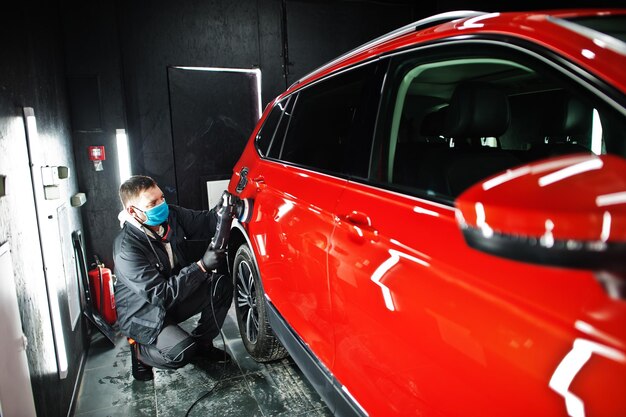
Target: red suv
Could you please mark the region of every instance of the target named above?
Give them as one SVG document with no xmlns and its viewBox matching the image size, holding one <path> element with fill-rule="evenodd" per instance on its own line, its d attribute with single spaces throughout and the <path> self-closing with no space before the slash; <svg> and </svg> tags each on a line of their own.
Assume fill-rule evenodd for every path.
<svg viewBox="0 0 626 417">
<path fill-rule="evenodd" d="M 229 253 L 236 289 L 236 310 L 243 341 L 251 356 L 262 362 L 290 353 L 336 415 L 369 416 L 626 416 L 626 10 L 581 10 L 525 13 L 452 12 L 415 22 L 352 51 L 299 80 L 268 106 L 236 166 L 228 191 L 255 201 L 251 222 L 234 224 Z"/>
</svg>

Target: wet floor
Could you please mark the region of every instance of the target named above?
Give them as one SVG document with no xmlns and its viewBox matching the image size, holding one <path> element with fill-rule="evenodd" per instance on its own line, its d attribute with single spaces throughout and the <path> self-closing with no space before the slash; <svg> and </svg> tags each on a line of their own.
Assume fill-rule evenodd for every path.
<svg viewBox="0 0 626 417">
<path fill-rule="evenodd" d="M 224 339 L 227 349 L 235 361 L 224 364 L 213 363 L 200 359 L 178 370 L 154 370 L 154 380 L 143 382 L 134 380 L 131 375 L 130 352 L 126 339 L 120 336 L 114 346 L 99 333 L 94 331 L 74 414 L 78 417 L 97 416 L 124 417 L 223 416 L 227 417 L 268 416 L 299 416 L 326 417 L 331 415 L 323 402 L 290 358 L 268 364 L 257 363 L 248 354 L 239 335 L 232 308 L 223 327 Z M 184 329 L 191 330 L 195 324 L 198 315 L 183 324 Z M 219 336 L 215 341 L 215 346 L 222 347 L 223 341 Z"/>
</svg>

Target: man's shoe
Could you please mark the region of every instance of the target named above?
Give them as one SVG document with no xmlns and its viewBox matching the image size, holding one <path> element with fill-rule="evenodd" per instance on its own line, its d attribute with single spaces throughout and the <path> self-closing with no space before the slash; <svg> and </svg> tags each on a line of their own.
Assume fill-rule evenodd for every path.
<svg viewBox="0 0 626 417">
<path fill-rule="evenodd" d="M 138 350 L 139 346 L 133 339 L 129 339 L 131 355 L 131 360 L 132 374 L 135 380 L 144 381 L 152 380 L 154 377 L 153 372 L 153 368 L 139 360 L 138 355 Z"/>
<path fill-rule="evenodd" d="M 220 349 L 216 347 L 211 344 L 206 344 L 198 343 L 197 356 L 208 360 L 212 362 L 222 363 L 231 362 L 232 360 L 231 356 L 224 350 Z"/>
</svg>

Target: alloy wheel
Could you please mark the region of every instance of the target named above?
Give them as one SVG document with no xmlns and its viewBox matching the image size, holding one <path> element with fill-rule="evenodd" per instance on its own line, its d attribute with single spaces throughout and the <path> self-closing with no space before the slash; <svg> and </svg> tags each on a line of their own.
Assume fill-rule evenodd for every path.
<svg viewBox="0 0 626 417">
<path fill-rule="evenodd" d="M 259 325 L 255 281 L 251 266 L 246 260 L 239 263 L 237 271 L 237 307 L 245 324 L 245 333 L 248 341 L 254 344 L 257 340 L 259 331 Z"/>
</svg>

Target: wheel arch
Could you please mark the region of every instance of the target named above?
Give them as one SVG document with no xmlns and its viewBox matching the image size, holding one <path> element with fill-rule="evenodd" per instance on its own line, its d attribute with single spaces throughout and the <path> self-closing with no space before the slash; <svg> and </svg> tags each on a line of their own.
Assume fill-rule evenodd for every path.
<svg viewBox="0 0 626 417">
<path fill-rule="evenodd" d="M 252 255 L 252 259 L 261 284 L 261 289 L 267 298 L 263 285 L 262 278 L 258 262 L 256 258 L 256 249 L 248 235 L 248 233 L 242 223 L 235 219 L 232 224 L 228 248 L 228 265 L 232 274 L 233 272 L 235 258 L 237 251 L 242 244 L 247 244 L 251 251 Z"/>
</svg>

